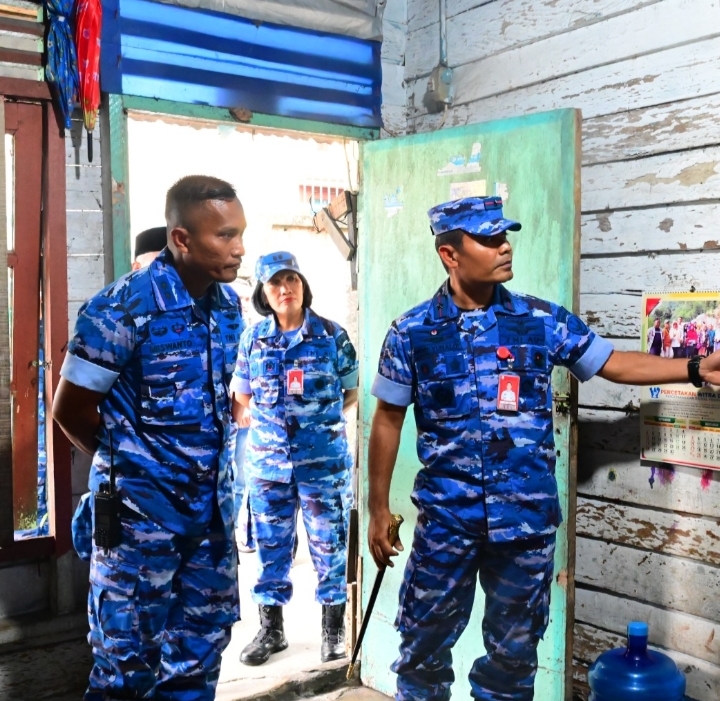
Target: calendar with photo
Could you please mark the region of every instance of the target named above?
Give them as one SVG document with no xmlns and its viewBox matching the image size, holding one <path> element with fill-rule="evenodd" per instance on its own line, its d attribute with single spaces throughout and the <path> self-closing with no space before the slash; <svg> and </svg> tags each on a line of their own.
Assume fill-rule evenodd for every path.
<svg viewBox="0 0 720 701">
<path fill-rule="evenodd" d="M 706 386 L 699 389 L 689 383 L 645 387 L 641 388 L 641 458 L 646 460 L 720 470 L 720 387 Z M 720 351 L 720 292 L 672 293 L 643 294 L 642 305 L 641 347 L 644 352 L 668 358 L 690 358 L 697 355 L 704 356 Z"/>
</svg>

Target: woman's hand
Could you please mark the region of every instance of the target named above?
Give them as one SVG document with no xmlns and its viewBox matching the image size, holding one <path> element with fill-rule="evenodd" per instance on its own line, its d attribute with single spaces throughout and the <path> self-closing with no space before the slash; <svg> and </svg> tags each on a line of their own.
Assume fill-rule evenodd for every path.
<svg viewBox="0 0 720 701">
<path fill-rule="evenodd" d="M 244 429 L 249 428 L 251 421 L 251 415 L 249 410 L 241 405 L 239 413 L 239 417 L 235 419 L 237 424 L 239 428 Z"/>
<path fill-rule="evenodd" d="M 240 428 L 248 428 L 251 420 L 250 411 L 250 401 L 251 395 L 245 394 L 233 393 L 232 400 L 232 413 L 233 419 Z"/>
</svg>

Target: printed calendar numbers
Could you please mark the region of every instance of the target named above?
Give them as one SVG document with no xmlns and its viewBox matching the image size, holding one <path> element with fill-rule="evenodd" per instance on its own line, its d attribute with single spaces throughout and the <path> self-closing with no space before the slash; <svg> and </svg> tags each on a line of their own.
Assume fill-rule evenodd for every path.
<svg viewBox="0 0 720 701">
<path fill-rule="evenodd" d="M 642 436 L 642 459 L 681 464 L 695 464 L 720 469 L 720 431 L 706 432 L 701 430 L 645 423 Z"/>
</svg>

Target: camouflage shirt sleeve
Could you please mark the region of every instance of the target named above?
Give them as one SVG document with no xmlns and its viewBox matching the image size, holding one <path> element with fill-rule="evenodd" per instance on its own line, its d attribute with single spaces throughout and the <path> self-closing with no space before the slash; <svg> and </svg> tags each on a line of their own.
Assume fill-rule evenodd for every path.
<svg viewBox="0 0 720 701">
<path fill-rule="evenodd" d="M 230 391 L 235 394 L 251 394 L 250 379 L 249 356 L 252 343 L 252 327 L 247 327 L 243 332 L 240 339 L 238 350 L 238 355 L 235 370 L 230 385 Z"/>
<path fill-rule="evenodd" d="M 402 333 L 394 322 L 387 334 L 381 351 L 378 369 L 371 391 L 372 395 L 388 403 L 398 406 L 409 406 L 413 401 L 413 374 L 410 359 L 409 339 L 406 334 Z"/>
<path fill-rule="evenodd" d="M 94 297 L 82 307 L 79 313 L 75 328 L 60 375 L 75 385 L 103 393 L 107 393 L 123 369 L 131 359 L 136 345 L 136 327 L 133 317 L 122 304 L 103 295 Z"/>
<path fill-rule="evenodd" d="M 337 349 L 337 370 L 343 390 L 348 390 L 357 388 L 359 375 L 359 365 L 356 350 L 344 328 L 338 326 L 334 336 Z"/>
<path fill-rule="evenodd" d="M 595 334 L 580 318 L 561 307 L 556 307 L 555 312 L 555 328 L 553 334 L 553 346 L 551 350 L 550 357 L 553 364 L 567 367 L 577 379 L 584 382 L 590 379 L 599 372 L 608 360 L 614 349 L 611 342 Z"/>
</svg>

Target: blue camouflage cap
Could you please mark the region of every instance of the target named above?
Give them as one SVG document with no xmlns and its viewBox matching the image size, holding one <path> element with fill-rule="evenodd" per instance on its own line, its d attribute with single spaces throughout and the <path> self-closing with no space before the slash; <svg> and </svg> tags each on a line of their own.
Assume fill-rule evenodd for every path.
<svg viewBox="0 0 720 701">
<path fill-rule="evenodd" d="M 494 236 L 507 230 L 517 231 L 521 229 L 521 223 L 503 218 L 502 203 L 502 197 L 469 197 L 451 201 L 435 206 L 428 211 L 432 231 L 435 236 L 454 230 L 461 230 L 472 236 L 489 237 Z"/>
<path fill-rule="evenodd" d="M 263 284 L 267 282 L 277 273 L 283 270 L 292 270 L 300 274 L 299 266 L 295 257 L 292 253 L 285 251 L 278 251 L 261 256 L 257 261 L 255 267 L 255 278 Z"/>
</svg>

